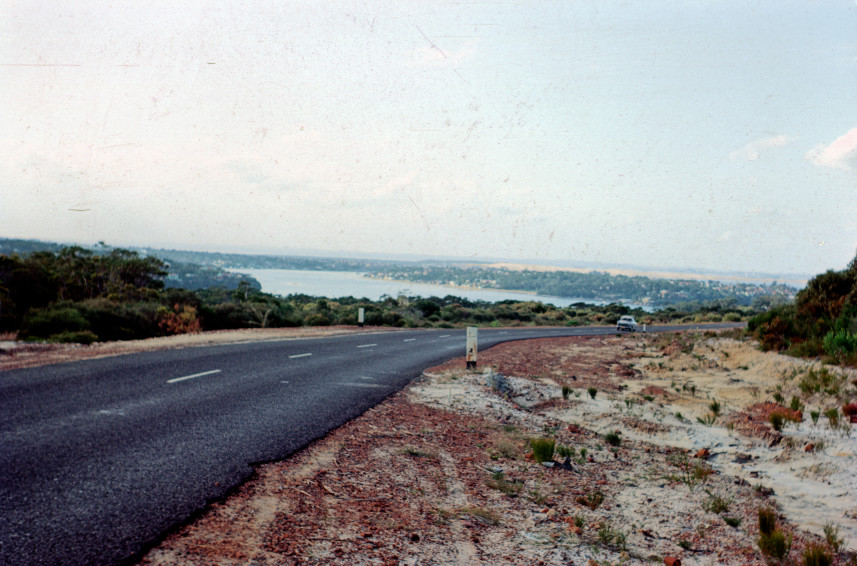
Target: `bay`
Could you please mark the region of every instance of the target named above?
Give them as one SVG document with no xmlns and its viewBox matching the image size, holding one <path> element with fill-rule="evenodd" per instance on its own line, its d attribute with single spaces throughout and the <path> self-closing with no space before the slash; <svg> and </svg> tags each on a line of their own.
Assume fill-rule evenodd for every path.
<svg viewBox="0 0 857 566">
<path fill-rule="evenodd" d="M 591 299 L 544 296 L 524 292 L 494 289 L 476 289 L 430 284 L 373 279 L 366 277 L 361 273 L 344 271 L 324 271 L 273 269 L 229 269 L 229 271 L 248 274 L 258 280 L 264 292 L 277 295 L 302 294 L 333 299 L 343 297 L 365 298 L 376 301 L 385 295 L 393 297 L 404 296 L 441 297 L 451 295 L 477 301 L 497 302 L 506 300 L 527 301 L 536 301 L 561 307 L 565 307 L 577 303 L 604 305 L 608 302 Z"/>
</svg>

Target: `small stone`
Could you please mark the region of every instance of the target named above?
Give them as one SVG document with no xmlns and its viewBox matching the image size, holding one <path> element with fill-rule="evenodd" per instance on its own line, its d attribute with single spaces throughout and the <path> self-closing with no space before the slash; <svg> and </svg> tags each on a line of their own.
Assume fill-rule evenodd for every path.
<svg viewBox="0 0 857 566">
<path fill-rule="evenodd" d="M 804 447 L 804 451 L 810 453 L 808 452 L 813 452 L 815 448 L 815 444 L 811 443 L 809 443 Z"/>
<path fill-rule="evenodd" d="M 710 451 L 706 448 L 702 448 L 696 453 L 695 457 L 698 458 L 703 459 L 707 459 L 710 455 Z"/>
</svg>

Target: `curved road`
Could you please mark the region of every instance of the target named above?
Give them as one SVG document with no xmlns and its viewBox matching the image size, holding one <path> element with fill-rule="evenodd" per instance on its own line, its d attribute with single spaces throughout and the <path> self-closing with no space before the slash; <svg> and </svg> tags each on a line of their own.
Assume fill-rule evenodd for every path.
<svg viewBox="0 0 857 566">
<path fill-rule="evenodd" d="M 464 354 L 464 329 L 359 333 L 320 339 L 272 341 L 150 352 L 4 372 L 0 373 L 0 565 L 120 564 L 135 561 L 171 527 L 188 520 L 211 500 L 222 497 L 251 474 L 253 464 L 284 458 L 398 391 L 425 368 Z M 479 350 L 503 341 L 552 336 L 614 334 L 613 327 L 542 329 L 479 329 Z M 655 332 L 696 327 L 651 327 Z"/>
</svg>

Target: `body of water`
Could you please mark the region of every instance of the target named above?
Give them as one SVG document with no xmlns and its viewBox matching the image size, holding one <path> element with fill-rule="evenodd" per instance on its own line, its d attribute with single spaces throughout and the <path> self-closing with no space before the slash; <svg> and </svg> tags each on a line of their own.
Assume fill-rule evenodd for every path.
<svg viewBox="0 0 857 566">
<path fill-rule="evenodd" d="M 263 292 L 279 295 L 300 294 L 331 298 L 347 297 L 364 298 L 378 301 L 384 294 L 395 298 L 400 295 L 428 297 L 432 296 L 441 297 L 452 295 L 472 300 L 495 302 L 506 300 L 537 301 L 563 307 L 579 302 L 602 305 L 608 302 L 590 299 L 543 296 L 517 291 L 472 289 L 430 284 L 370 279 L 359 273 L 343 271 L 318 271 L 275 269 L 232 269 L 228 271 L 250 274 L 261 283 Z"/>
</svg>

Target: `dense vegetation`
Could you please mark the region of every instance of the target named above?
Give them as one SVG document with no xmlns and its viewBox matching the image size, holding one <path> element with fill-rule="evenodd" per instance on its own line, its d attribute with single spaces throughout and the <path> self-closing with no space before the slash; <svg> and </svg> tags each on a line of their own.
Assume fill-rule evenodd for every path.
<svg viewBox="0 0 857 566">
<path fill-rule="evenodd" d="M 25 339 L 89 343 L 95 341 L 130 339 L 220 329 L 287 326 L 355 325 L 359 307 L 365 308 L 365 324 L 401 327 L 449 327 L 465 325 L 567 325 L 614 324 L 622 314 L 634 314 L 641 324 L 672 321 L 695 322 L 745 319 L 750 313 L 750 309 L 726 304 L 714 304 L 693 311 L 672 307 L 653 313 L 616 304 L 596 306 L 579 303 L 565 309 L 530 301 L 504 301 L 496 303 L 469 300 L 449 295 L 445 297 L 385 297 L 378 301 L 348 297 L 332 299 L 301 295 L 277 296 L 261 292 L 253 281 L 241 281 L 234 290 L 221 286 L 192 290 L 165 287 L 167 264 L 159 258 L 141 256 L 136 252 L 119 249 L 98 253 L 78 247 L 69 247 L 54 251 L 38 251 L 23 257 L 16 255 L 0 255 L 0 330 L 12 332 Z"/>
<path fill-rule="evenodd" d="M 629 302 L 654 306 L 665 306 L 680 303 L 695 303 L 701 305 L 713 302 L 733 301 L 742 306 L 761 306 L 768 303 L 782 303 L 790 301 L 796 292 L 794 288 L 781 284 L 726 283 L 713 281 L 676 280 L 656 279 L 640 276 L 612 275 L 597 271 L 586 273 L 562 271 L 550 271 L 514 270 L 491 267 L 425 267 L 392 266 L 372 272 L 373 277 L 405 280 L 415 282 L 527 291 L 547 296 L 567 297 Z"/>
<path fill-rule="evenodd" d="M 177 252 L 164 254 L 143 252 L 144 257 L 152 256 L 162 260 L 165 273 L 164 284 L 165 288 L 180 288 L 194 290 L 216 287 L 223 287 L 234 290 L 243 280 L 256 289 L 261 289 L 261 284 L 249 275 L 227 271 L 220 266 L 213 260 L 203 264 L 186 260 L 185 255 L 191 258 L 198 257 L 210 259 L 220 256 L 222 254 L 209 254 L 198 252 Z M 61 253 L 65 248 L 77 250 L 77 254 L 86 253 L 102 256 L 111 254 L 115 249 L 101 242 L 93 246 L 76 246 L 68 247 L 60 244 L 35 240 L 7 239 L 0 238 L 0 255 L 26 257 L 41 252 Z"/>
<path fill-rule="evenodd" d="M 799 292 L 794 303 L 773 308 L 751 319 L 748 325 L 765 350 L 784 351 L 792 355 L 807 357 L 825 356 L 838 363 L 857 365 L 857 255 L 843 271 L 828 271 L 813 278 L 804 289 Z"/>
</svg>

